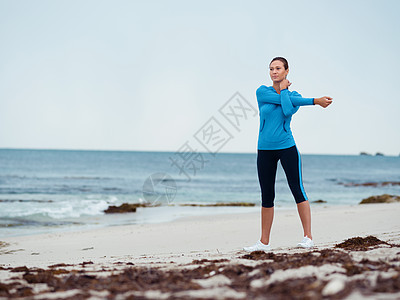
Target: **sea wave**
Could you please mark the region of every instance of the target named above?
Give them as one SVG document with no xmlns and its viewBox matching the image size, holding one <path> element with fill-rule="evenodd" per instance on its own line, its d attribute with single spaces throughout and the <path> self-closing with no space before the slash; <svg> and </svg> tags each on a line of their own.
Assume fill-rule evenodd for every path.
<svg viewBox="0 0 400 300">
<path fill-rule="evenodd" d="M 108 199 L 73 199 L 51 202 L 51 206 L 42 202 L 29 200 L 27 201 L 17 201 L 4 203 L 1 207 L 0 214 L 0 218 L 9 217 L 14 218 L 16 217 L 31 218 L 35 216 L 46 217 L 53 219 L 76 218 L 87 216 L 103 215 L 105 209 L 107 209 L 110 203 L 115 203 L 115 199 L 113 202 L 113 196 Z"/>
</svg>

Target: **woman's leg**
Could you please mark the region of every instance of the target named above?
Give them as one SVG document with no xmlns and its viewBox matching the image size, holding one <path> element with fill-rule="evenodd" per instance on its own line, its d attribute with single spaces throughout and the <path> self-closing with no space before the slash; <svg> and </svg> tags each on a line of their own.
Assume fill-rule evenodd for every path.
<svg viewBox="0 0 400 300">
<path fill-rule="evenodd" d="M 289 186 L 297 204 L 298 211 L 303 227 L 304 235 L 312 239 L 311 230 L 311 212 L 309 203 L 302 183 L 301 160 L 300 155 L 295 145 L 293 147 L 286 149 L 282 154 L 280 158 L 282 166 L 285 172 L 288 182 Z"/>
<path fill-rule="evenodd" d="M 310 206 L 308 201 L 304 201 L 302 202 L 297 204 L 297 207 L 300 218 L 302 223 L 304 234 L 304 236 L 306 236 L 312 239 L 311 228 L 311 213 Z"/>
<path fill-rule="evenodd" d="M 273 221 L 274 213 L 275 182 L 276 173 L 277 167 L 277 161 L 278 161 L 275 150 L 258 150 L 257 163 L 258 176 L 261 190 L 262 203 L 261 214 L 261 236 L 260 241 L 264 244 L 269 244 L 270 233 Z"/>
<path fill-rule="evenodd" d="M 265 207 L 261 207 L 261 236 L 260 241 L 264 244 L 269 244 L 270 233 L 273 221 L 274 213 L 274 207 L 267 208 Z"/>
</svg>

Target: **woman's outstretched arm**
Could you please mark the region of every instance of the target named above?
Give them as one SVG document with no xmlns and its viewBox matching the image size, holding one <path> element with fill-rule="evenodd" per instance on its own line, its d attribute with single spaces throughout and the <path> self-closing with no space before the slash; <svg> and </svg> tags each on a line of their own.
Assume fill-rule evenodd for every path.
<svg viewBox="0 0 400 300">
<path fill-rule="evenodd" d="M 298 101 L 303 101 L 299 99 L 308 99 L 306 98 L 301 98 L 301 96 L 299 93 L 295 92 L 292 93 L 293 97 L 291 95 L 289 98 L 289 93 L 287 89 L 287 88 L 281 90 L 281 102 L 283 113 L 284 111 L 285 116 L 288 116 L 293 114 L 297 111 L 297 107 L 292 104 L 297 102 Z M 327 96 L 322 96 L 324 97 L 316 98 L 312 98 L 312 104 L 317 105 L 319 105 L 324 108 L 328 107 L 332 102 L 332 98 Z"/>
<path fill-rule="evenodd" d="M 281 105 L 281 95 L 275 93 L 266 87 L 265 86 L 261 86 L 256 90 L 257 101 L 261 103 L 269 103 L 279 105 Z M 295 96 L 288 96 L 293 105 L 294 106 L 314 105 L 314 99 L 312 98 L 304 98 L 299 94 L 297 92 Z"/>
<path fill-rule="evenodd" d="M 328 107 L 332 102 L 332 97 L 325 96 L 318 98 L 303 98 L 299 93 L 295 92 L 295 95 L 289 96 L 289 98 L 293 106 L 315 105 L 319 105 L 324 108 Z M 256 90 L 257 101 L 260 103 L 269 103 L 279 105 L 281 105 L 281 95 L 277 94 L 273 92 L 265 86 L 261 86 Z M 286 88 L 291 84 L 287 80 Z"/>
</svg>

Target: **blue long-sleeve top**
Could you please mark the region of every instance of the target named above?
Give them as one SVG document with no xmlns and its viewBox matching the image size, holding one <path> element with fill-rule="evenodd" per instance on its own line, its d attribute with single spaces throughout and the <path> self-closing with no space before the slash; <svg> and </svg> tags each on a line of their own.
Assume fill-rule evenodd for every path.
<svg viewBox="0 0 400 300">
<path fill-rule="evenodd" d="M 300 106 L 309 105 L 314 105 L 314 98 L 303 98 L 298 92 L 285 89 L 280 91 L 279 95 L 272 86 L 268 87 L 263 85 L 257 89 L 256 93 L 259 110 L 260 120 L 260 124 L 258 142 L 258 149 L 263 150 L 275 150 L 288 148 L 296 145 L 291 131 L 290 124 L 293 114 L 297 112 Z"/>
</svg>

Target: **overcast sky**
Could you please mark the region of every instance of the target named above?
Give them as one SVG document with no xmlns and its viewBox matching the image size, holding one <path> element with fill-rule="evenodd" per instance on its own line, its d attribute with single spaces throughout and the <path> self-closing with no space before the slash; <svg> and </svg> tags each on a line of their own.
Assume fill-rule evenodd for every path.
<svg viewBox="0 0 400 300">
<path fill-rule="evenodd" d="M 400 1 L 207 1 L 26 1 L 0 0 L 0 148 L 26 148 L 176 151 L 187 141 L 203 151 L 193 136 L 213 115 L 231 133 L 232 139 L 219 151 L 226 152 L 256 152 L 259 124 L 258 114 L 243 121 L 238 132 L 217 112 L 237 91 L 257 109 L 255 91 L 262 84 L 271 85 L 267 65 L 274 56 L 284 56 L 289 60 L 291 88 L 306 97 L 332 96 L 335 102 L 325 110 L 320 107 L 302 107 L 293 117 L 292 130 L 301 153 L 326 154 L 357 154 L 361 151 L 400 155 L 400 100 L 399 87 L 400 50 L 399 17 Z"/>
</svg>

